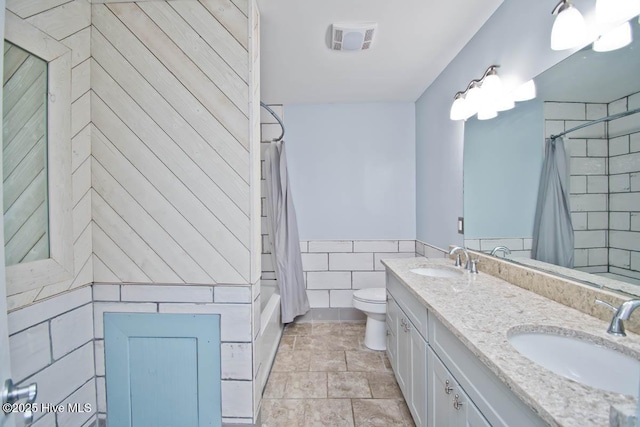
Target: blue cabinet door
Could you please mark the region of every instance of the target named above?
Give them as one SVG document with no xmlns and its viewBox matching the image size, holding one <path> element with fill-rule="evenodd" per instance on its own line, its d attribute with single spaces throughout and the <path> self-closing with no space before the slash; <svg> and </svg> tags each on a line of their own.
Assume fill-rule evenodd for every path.
<svg viewBox="0 0 640 427">
<path fill-rule="evenodd" d="M 105 354 L 107 399 L 107 421 L 109 426 L 120 427 L 221 427 L 220 326 L 220 315 L 145 313 L 104 313 Z"/>
</svg>

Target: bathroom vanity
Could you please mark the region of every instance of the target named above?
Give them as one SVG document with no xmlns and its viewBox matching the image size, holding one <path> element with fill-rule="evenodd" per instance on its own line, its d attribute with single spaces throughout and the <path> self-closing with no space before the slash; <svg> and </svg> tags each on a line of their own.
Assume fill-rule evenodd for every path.
<svg viewBox="0 0 640 427">
<path fill-rule="evenodd" d="M 615 338 L 606 334 L 608 323 L 484 273 L 474 274 L 455 268 L 452 261 L 445 259 L 412 258 L 385 260 L 388 298 L 387 317 L 387 352 L 396 377 L 417 426 L 427 427 L 458 426 L 609 426 L 610 406 L 636 404 L 632 397 L 587 386 L 551 372 L 519 353 L 509 342 L 509 336 L 525 331 L 539 332 L 576 337 L 608 347 L 640 360 L 640 336 L 630 333 L 627 337 Z M 436 277 L 413 273 L 418 268 L 432 273 L 458 271 L 453 277 Z"/>
</svg>

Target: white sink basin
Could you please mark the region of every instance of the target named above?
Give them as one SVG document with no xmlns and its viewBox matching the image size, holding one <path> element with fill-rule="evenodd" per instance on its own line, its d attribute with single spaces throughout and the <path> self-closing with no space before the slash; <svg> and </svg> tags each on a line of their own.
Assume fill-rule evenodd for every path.
<svg viewBox="0 0 640 427">
<path fill-rule="evenodd" d="M 461 271 L 452 269 L 444 268 L 437 268 L 431 267 L 429 268 L 419 268 L 408 270 L 411 272 L 419 275 L 438 278 L 452 278 L 459 277 L 463 274 Z"/>
<path fill-rule="evenodd" d="M 637 397 L 640 374 L 640 361 L 607 347 L 575 337 L 539 332 L 519 332 L 509 335 L 508 340 L 520 353 L 534 362 L 557 374 L 591 387 Z"/>
</svg>

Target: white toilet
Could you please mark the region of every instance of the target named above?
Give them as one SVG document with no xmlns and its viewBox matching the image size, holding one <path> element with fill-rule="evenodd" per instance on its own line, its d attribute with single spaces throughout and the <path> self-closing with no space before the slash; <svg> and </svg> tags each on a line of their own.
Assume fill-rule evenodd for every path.
<svg viewBox="0 0 640 427">
<path fill-rule="evenodd" d="M 369 349 L 376 350 L 386 350 L 386 329 L 385 325 L 386 311 L 386 288 L 367 288 L 355 291 L 353 295 L 353 306 L 362 311 L 367 315 L 365 338 L 365 344 Z"/>
</svg>

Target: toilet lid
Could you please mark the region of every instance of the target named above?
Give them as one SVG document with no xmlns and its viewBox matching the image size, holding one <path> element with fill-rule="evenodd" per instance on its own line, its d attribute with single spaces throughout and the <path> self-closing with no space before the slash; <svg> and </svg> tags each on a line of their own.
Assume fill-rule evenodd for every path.
<svg viewBox="0 0 640 427">
<path fill-rule="evenodd" d="M 386 288 L 367 288 L 355 291 L 353 295 L 354 298 L 364 302 L 377 303 L 386 303 Z"/>
</svg>

